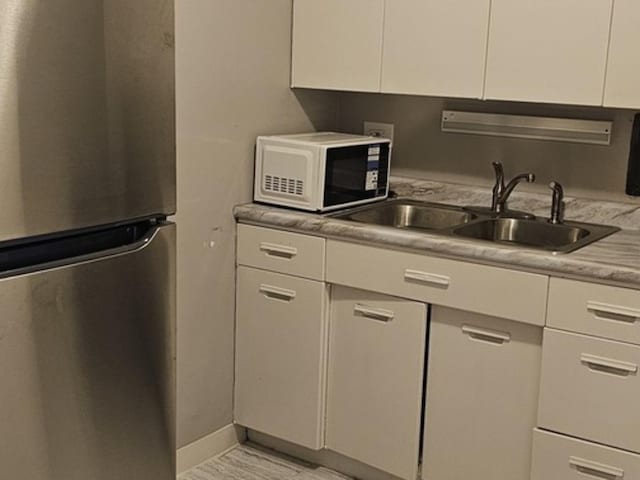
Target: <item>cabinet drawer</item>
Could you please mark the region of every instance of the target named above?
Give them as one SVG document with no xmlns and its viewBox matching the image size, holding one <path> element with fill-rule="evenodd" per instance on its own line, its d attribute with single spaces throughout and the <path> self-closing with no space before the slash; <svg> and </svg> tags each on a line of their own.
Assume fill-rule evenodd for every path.
<svg viewBox="0 0 640 480">
<path fill-rule="evenodd" d="M 533 448 L 533 458 L 531 480 L 584 480 L 589 478 L 604 480 L 634 480 L 640 478 L 640 456 L 634 454 L 536 429 L 534 433 Z"/>
<path fill-rule="evenodd" d="M 327 280 L 332 283 L 381 292 L 431 303 L 519 321 L 536 325 L 544 325 L 545 320 L 548 276 L 527 273 L 451 260 L 435 258 L 424 255 L 390 250 L 338 241 L 328 240 L 327 245 Z"/>
<path fill-rule="evenodd" d="M 313 449 L 321 449 L 324 443 L 323 424 L 325 391 L 328 293 L 324 283 L 239 266 L 237 285 L 236 374 L 234 406 L 235 421 L 241 425 Z"/>
<path fill-rule="evenodd" d="M 543 353 L 541 387 L 538 423 L 540 427 L 619 448 L 640 452 L 640 410 L 637 405 L 640 394 L 640 347 L 592 337 L 549 329 L 545 329 L 543 344 Z"/>
<path fill-rule="evenodd" d="M 547 325 L 561 329 L 590 334 L 611 339 L 640 344 L 640 291 L 629 289 L 556 278 L 550 280 Z"/>
<path fill-rule="evenodd" d="M 238 264 L 245 265 L 312 279 L 322 280 L 324 276 L 325 258 L 325 240 L 322 238 L 281 231 L 272 229 L 238 224 L 237 259 Z"/>
</svg>

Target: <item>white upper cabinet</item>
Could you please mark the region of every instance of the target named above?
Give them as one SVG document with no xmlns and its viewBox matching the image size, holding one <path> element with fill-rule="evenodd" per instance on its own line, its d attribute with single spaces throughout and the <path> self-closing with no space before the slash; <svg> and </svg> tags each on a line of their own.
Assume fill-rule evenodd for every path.
<svg viewBox="0 0 640 480">
<path fill-rule="evenodd" d="M 635 50 L 640 41 L 640 0 L 401 0 L 293 0 L 292 87 L 517 101 L 630 108 L 640 108 L 640 57 Z"/>
<path fill-rule="evenodd" d="M 383 34 L 384 0 L 294 0 L 292 68 L 292 86 L 297 87 L 378 92 L 380 88 L 380 78 Z"/>
<path fill-rule="evenodd" d="M 483 89 L 490 4 L 490 0 L 386 0 L 381 91 L 387 93 L 397 93 L 440 96 L 482 98 Z"/>
<path fill-rule="evenodd" d="M 609 107 L 640 108 L 640 56 L 637 49 L 640 44 L 640 2 L 636 0 L 615 0 L 613 15 L 606 85 L 605 90 L 604 105 Z"/>
<path fill-rule="evenodd" d="M 590 105 L 602 105 L 612 5 L 612 0 L 492 0 L 485 97 L 491 99 Z M 627 47 L 630 55 L 634 45 L 630 43 Z"/>
</svg>

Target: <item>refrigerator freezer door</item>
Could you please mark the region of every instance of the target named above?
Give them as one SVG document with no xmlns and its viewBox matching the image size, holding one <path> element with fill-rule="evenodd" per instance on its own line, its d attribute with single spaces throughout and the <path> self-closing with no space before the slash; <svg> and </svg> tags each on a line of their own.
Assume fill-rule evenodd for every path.
<svg viewBox="0 0 640 480">
<path fill-rule="evenodd" d="M 175 209 L 175 136 L 173 18 L 173 0 L 0 0 L 0 211 L 0 241 L 113 223 L 122 220 L 173 213 Z"/>
<path fill-rule="evenodd" d="M 132 251 L 0 280 L 0 477 L 36 480 L 135 480 L 140 479 L 175 480 L 174 384 L 175 334 L 175 225 L 169 224 L 158 228 L 149 242 Z"/>
</svg>

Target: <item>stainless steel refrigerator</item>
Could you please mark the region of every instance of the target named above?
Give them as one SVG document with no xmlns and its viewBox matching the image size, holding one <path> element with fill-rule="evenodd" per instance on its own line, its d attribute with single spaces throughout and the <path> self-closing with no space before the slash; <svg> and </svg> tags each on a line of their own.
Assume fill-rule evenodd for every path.
<svg viewBox="0 0 640 480">
<path fill-rule="evenodd" d="M 165 219 L 175 211 L 175 144 L 173 0 L 0 0 L 0 478 L 39 480 L 175 480 L 174 375 L 175 345 L 175 225 Z"/>
</svg>

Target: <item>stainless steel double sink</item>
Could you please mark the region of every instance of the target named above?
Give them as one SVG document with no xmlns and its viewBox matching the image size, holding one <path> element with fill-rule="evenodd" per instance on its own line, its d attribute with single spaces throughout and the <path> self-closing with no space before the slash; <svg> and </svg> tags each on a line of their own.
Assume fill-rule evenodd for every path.
<svg viewBox="0 0 640 480">
<path fill-rule="evenodd" d="M 495 216 L 473 211 L 473 207 L 462 207 L 403 199 L 394 199 L 375 204 L 358 207 L 330 215 L 330 217 L 357 222 L 413 230 L 462 238 L 473 239 L 495 243 L 543 250 L 555 253 L 568 253 L 601 239 L 619 230 L 617 227 L 575 222 L 567 222 L 556 224 L 549 223 L 546 219 L 526 218 L 513 218 L 506 216 Z"/>
</svg>

